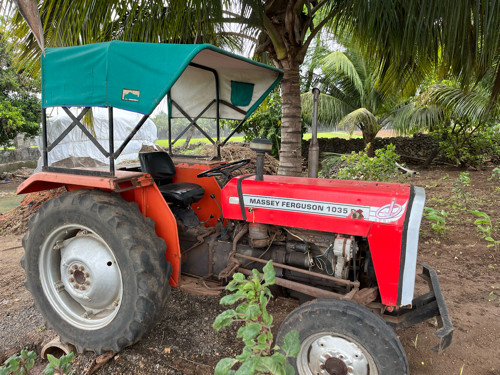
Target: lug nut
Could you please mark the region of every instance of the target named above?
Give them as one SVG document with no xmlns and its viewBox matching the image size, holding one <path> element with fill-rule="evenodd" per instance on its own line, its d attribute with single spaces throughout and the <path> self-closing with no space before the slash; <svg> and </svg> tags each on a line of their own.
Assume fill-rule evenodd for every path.
<svg viewBox="0 0 500 375">
<path fill-rule="evenodd" d="M 84 275 L 86 278 L 89 277 L 89 273 L 87 272 L 86 271 Z"/>
<path fill-rule="evenodd" d="M 68 274 L 73 274 L 74 272 L 74 270 L 70 269 L 68 272 Z"/>
<path fill-rule="evenodd" d="M 74 270 L 78 269 L 78 266 L 77 265 L 73 265 L 72 267 Z"/>
<path fill-rule="evenodd" d="M 88 285 L 86 286 L 90 285 L 90 282 L 89 281 L 85 281 L 85 285 Z"/>
<path fill-rule="evenodd" d="M 85 290 L 86 288 L 83 284 L 81 287 L 80 285 L 80 290 Z"/>
<path fill-rule="evenodd" d="M 81 265 L 79 268 L 80 271 L 83 271 L 84 269 L 83 265 L 82 267 Z"/>
<path fill-rule="evenodd" d="M 74 284 L 74 287 L 75 289 L 79 289 L 79 286 L 76 284 Z"/>
<path fill-rule="evenodd" d="M 70 282 L 74 282 L 75 280 L 72 276 L 69 280 Z"/>
</svg>

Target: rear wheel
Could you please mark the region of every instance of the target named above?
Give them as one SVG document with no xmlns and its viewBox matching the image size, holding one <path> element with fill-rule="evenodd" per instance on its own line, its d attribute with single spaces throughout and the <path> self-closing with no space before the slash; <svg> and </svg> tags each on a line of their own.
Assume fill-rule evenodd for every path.
<svg viewBox="0 0 500 375">
<path fill-rule="evenodd" d="M 289 360 L 299 375 L 401 375 L 409 374 L 408 365 L 404 350 L 393 329 L 386 324 L 384 320 L 366 308 L 349 301 L 333 299 L 319 299 L 302 305 L 292 312 L 284 321 L 279 329 L 277 341 L 281 345 L 284 337 L 290 330 L 298 330 L 301 344 L 298 356 Z"/>
<path fill-rule="evenodd" d="M 168 282 L 172 268 L 165 258 L 166 243 L 155 235 L 153 222 L 146 220 L 139 211 L 135 203 L 128 203 L 119 196 L 94 190 L 79 190 L 56 197 L 44 204 L 29 224 L 29 230 L 23 240 L 25 251 L 22 263 L 27 275 L 26 285 L 33 295 L 36 305 L 48 323 L 60 336 L 62 341 L 75 345 L 78 351 L 91 350 L 99 354 L 111 350 L 116 352 L 136 342 L 159 320 L 168 297 L 169 286 Z"/>
</svg>

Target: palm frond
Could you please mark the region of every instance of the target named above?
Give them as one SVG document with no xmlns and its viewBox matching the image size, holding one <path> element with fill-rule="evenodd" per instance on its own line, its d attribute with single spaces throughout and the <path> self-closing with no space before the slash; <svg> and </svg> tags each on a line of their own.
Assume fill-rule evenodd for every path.
<svg viewBox="0 0 500 375">
<path fill-rule="evenodd" d="M 341 75 L 347 78 L 353 85 L 359 93 L 360 97 L 364 97 L 365 94 L 363 82 L 355 66 L 346 54 L 340 51 L 335 51 L 322 59 L 323 67 L 323 71 L 326 77 L 329 78 L 335 77 Z"/>
<path fill-rule="evenodd" d="M 355 109 L 347 102 L 341 98 L 321 93 L 318 102 L 318 121 L 325 126 L 336 126 L 339 121 L 346 115 Z M 311 92 L 308 92 L 301 95 L 302 114 L 303 118 L 307 124 L 310 124 L 312 120 L 312 115 L 313 97 Z"/>
<path fill-rule="evenodd" d="M 363 132 L 374 133 L 376 134 L 381 128 L 374 115 L 370 111 L 365 108 L 358 108 L 348 114 L 342 118 L 338 124 L 338 127 L 348 130 L 348 131 L 351 136 L 356 127 L 363 131 Z"/>
<path fill-rule="evenodd" d="M 494 113 L 490 113 L 492 110 L 497 112 L 496 115 L 498 115 L 498 106 L 492 108 L 489 104 L 489 95 L 483 91 L 478 87 L 473 91 L 468 92 L 461 88 L 452 87 L 440 84 L 430 88 L 429 92 L 430 100 L 434 103 L 443 107 L 452 113 L 454 117 L 467 119 L 470 121 L 484 121 L 489 117 L 496 117 Z"/>
</svg>

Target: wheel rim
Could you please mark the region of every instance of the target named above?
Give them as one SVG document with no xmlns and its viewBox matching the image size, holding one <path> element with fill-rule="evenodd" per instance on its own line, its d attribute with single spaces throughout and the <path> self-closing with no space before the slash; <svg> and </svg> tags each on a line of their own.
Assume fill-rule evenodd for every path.
<svg viewBox="0 0 500 375">
<path fill-rule="evenodd" d="M 103 239 L 89 228 L 79 225 L 66 225 L 53 230 L 43 243 L 40 250 L 39 265 L 40 279 L 43 291 L 52 307 L 63 320 L 80 329 L 89 330 L 95 330 L 105 327 L 114 319 L 120 308 L 123 294 L 123 285 L 121 272 L 113 252 Z"/>
<path fill-rule="evenodd" d="M 379 375 L 372 357 L 363 346 L 351 338 L 340 334 L 322 332 L 311 335 L 303 341 L 297 359 L 297 365 L 298 373 L 302 375 Z"/>
</svg>

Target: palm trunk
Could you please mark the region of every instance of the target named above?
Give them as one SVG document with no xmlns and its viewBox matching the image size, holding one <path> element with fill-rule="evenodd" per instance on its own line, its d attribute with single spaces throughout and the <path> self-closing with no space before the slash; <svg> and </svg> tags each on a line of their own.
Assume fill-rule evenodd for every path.
<svg viewBox="0 0 500 375">
<path fill-rule="evenodd" d="M 189 146 L 191 140 L 195 131 L 195 126 L 191 126 L 189 130 L 188 131 L 184 145 L 182 146 L 182 150 L 187 150 L 187 149 Z"/>
<path fill-rule="evenodd" d="M 300 176 L 302 171 L 301 138 L 302 138 L 301 125 L 301 109 L 299 75 L 299 70 L 300 64 L 291 57 L 292 61 L 286 60 L 280 60 L 281 67 L 284 71 L 284 76 L 281 82 L 282 98 L 282 111 L 281 140 L 280 159 L 278 173 L 279 175 Z"/>
<path fill-rule="evenodd" d="M 363 140 L 364 140 L 365 147 L 367 147 L 367 154 L 370 158 L 375 156 L 374 152 L 375 148 L 374 144 L 377 133 L 368 130 L 366 131 L 362 131 Z"/>
</svg>

